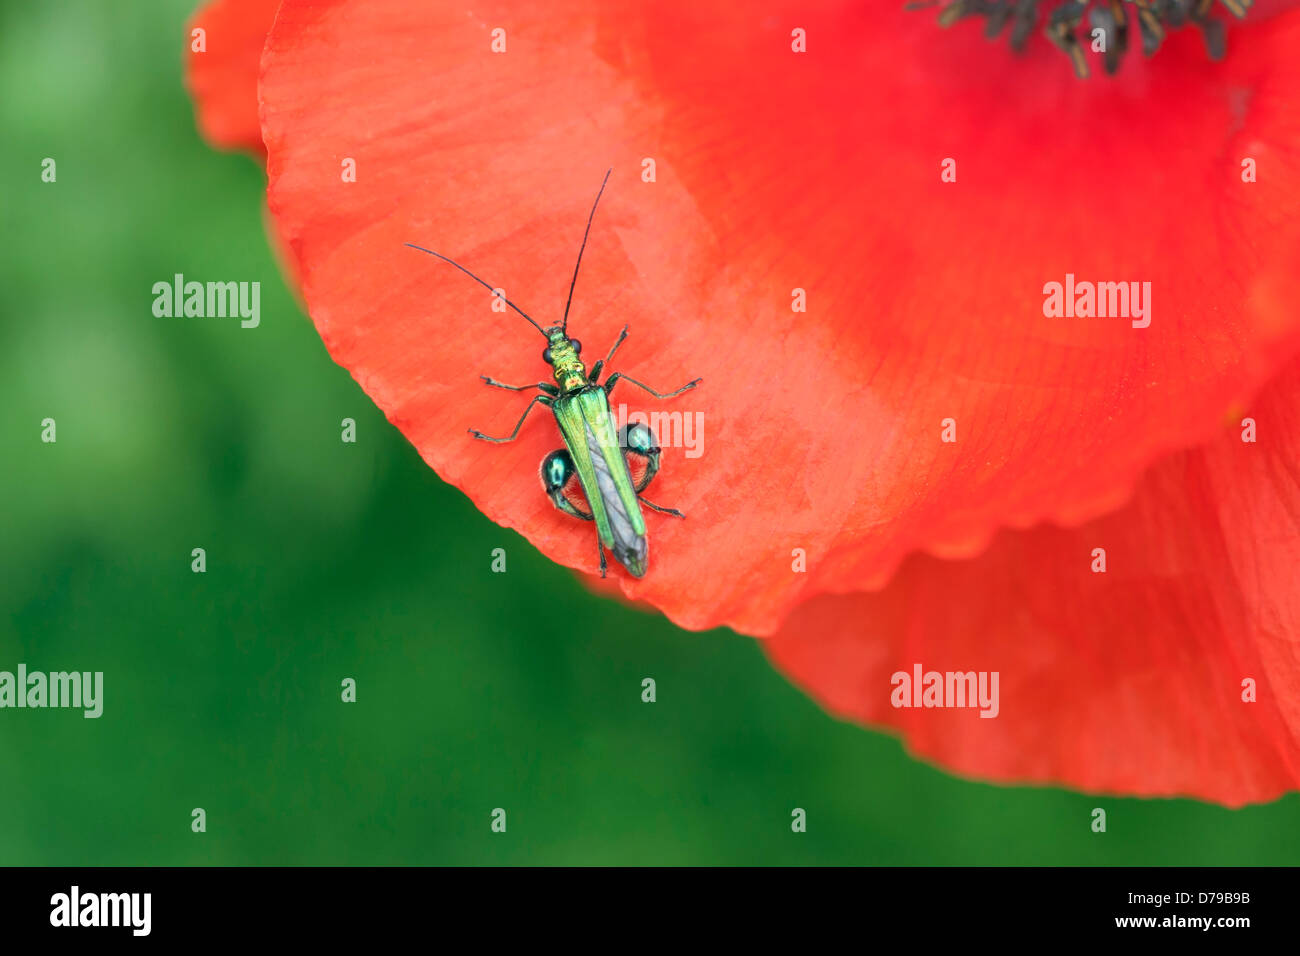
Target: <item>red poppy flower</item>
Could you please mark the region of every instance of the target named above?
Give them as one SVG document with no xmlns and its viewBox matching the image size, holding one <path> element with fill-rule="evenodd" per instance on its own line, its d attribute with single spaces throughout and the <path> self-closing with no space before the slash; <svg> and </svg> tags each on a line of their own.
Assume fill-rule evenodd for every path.
<svg viewBox="0 0 1300 956">
<path fill-rule="evenodd" d="M 984 43 L 971 23 L 940 31 L 927 15 L 845 0 L 768 5 L 760 15 L 725 2 L 493 4 L 473 10 L 421 0 L 285 0 L 265 43 L 259 89 L 272 214 L 300 266 L 304 300 L 328 348 L 440 474 L 556 560 L 587 572 L 596 564 L 593 529 L 557 513 L 537 487 L 536 463 L 560 443 L 553 424 L 530 420 L 507 447 L 472 441 L 466 428 L 509 434 L 525 403 L 479 382 L 479 373 L 518 384 L 548 379 L 535 331 L 454 268 L 404 246 L 411 241 L 458 259 L 547 326 L 560 318 L 583 225 L 604 168 L 614 167 L 583 261 L 569 323 L 594 361 L 631 325 L 614 367 L 663 390 L 703 376 L 703 387 L 663 405 L 629 388 L 612 401 L 704 424 L 698 448 L 669 447 L 649 498 L 687 511 L 687 522 L 650 514 L 650 573 L 620 586 L 688 628 L 727 625 L 771 640 L 773 659 L 838 714 L 900 727 L 917 750 L 971 775 L 1140 793 L 1185 793 L 1230 803 L 1268 798 L 1296 784 L 1296 715 L 1280 703 L 1300 685 L 1289 584 L 1271 562 L 1295 550 L 1300 494 L 1276 463 L 1300 427 L 1274 393 L 1266 439 L 1219 443 L 1145 469 L 1173 452 L 1212 440 L 1230 409 L 1246 406 L 1300 346 L 1293 253 L 1300 235 L 1296 197 L 1300 16 L 1291 12 L 1232 32 L 1226 59 L 1212 64 L 1194 32 L 1172 33 L 1150 61 L 1130 55 L 1116 78 L 1079 82 L 1048 42 L 1031 43 L 1021 57 Z M 959 711 L 892 709 L 889 674 L 914 665 L 1004 672 L 1006 700 L 996 721 Z M 1047 283 L 1138 282 L 1145 310 L 1114 318 L 1048 316 Z M 1257 485 L 1272 498 L 1267 514 L 1242 497 Z M 1244 678 L 1258 681 L 1258 702 L 1240 701 Z M 1110 555 L 1105 574 L 1089 568 L 1094 547 Z M 1214 744 L 1239 747 L 1216 763 Z"/>
<path fill-rule="evenodd" d="M 194 101 L 200 129 L 209 142 L 221 148 L 244 150 L 264 158 L 258 108 L 257 81 L 261 52 L 281 0 L 215 0 L 199 10 L 189 24 L 186 84 Z"/>
<path fill-rule="evenodd" d="M 1250 405 L 1250 418 L 1270 434 L 1245 444 L 1239 425 L 1205 448 L 1177 454 L 1150 469 L 1123 510 L 1076 527 L 1000 533 L 988 551 L 974 560 L 953 562 L 918 555 L 906 561 L 887 589 L 878 593 L 823 597 L 802 605 L 764 645 L 774 663 L 839 717 L 897 728 L 915 752 L 959 772 L 998 780 L 1066 784 L 1084 789 L 1154 796 L 1191 795 L 1232 805 L 1277 797 L 1300 780 L 1300 700 L 1296 696 L 1300 631 L 1300 469 L 1300 362 L 1295 362 Z M 940 672 L 999 672 L 998 719 L 977 719 L 971 710 L 893 707 L 891 677 L 917 666 Z M 1094 573 L 1095 548 L 1105 550 L 1106 573 Z"/>
</svg>

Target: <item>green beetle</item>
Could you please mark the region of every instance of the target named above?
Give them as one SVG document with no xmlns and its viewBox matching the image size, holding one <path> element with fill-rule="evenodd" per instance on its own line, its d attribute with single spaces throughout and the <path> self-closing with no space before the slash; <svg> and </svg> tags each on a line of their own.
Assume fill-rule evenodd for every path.
<svg viewBox="0 0 1300 956">
<path fill-rule="evenodd" d="M 611 172 L 607 171 L 588 219 L 561 325 L 544 328 L 508 299 L 503 301 L 542 333 L 548 341 L 542 359 L 551 366 L 554 381 L 514 387 L 481 375 L 489 386 L 515 391 L 537 390 L 509 437 L 495 438 L 470 428 L 474 438 L 497 443 L 514 441 L 535 404 L 550 406 L 566 446 L 547 455 L 541 465 L 542 486 L 556 508 L 581 519 L 596 522 L 600 575 L 607 575 L 606 548 L 637 578 L 645 576 L 648 560 L 648 541 L 641 505 L 661 513 L 684 518 L 682 512 L 656 505 L 640 496 L 658 471 L 661 452 L 649 427 L 638 423 L 616 431 L 607 398 L 619 381 L 626 381 L 663 400 L 695 388 L 702 380 L 698 378 L 669 393 L 661 393 L 621 373 L 613 373 L 602 386 L 598 378 L 628 334 L 625 325 L 605 359 L 596 362 L 589 374 L 581 358 L 581 342 L 567 335 L 567 319 L 581 262 L 594 214 Z M 449 263 L 488 289 L 494 287 L 446 256 L 409 242 L 405 244 Z M 584 510 L 565 493 L 576 478 L 591 510 Z M 638 480 L 634 481 L 627 457 L 637 457 L 645 468 Z"/>
</svg>

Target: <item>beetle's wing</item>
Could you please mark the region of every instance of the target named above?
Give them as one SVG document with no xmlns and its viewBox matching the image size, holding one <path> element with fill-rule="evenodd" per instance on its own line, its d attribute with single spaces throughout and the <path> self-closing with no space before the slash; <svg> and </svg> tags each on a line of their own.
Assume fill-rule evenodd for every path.
<svg viewBox="0 0 1300 956">
<path fill-rule="evenodd" d="M 573 460 L 574 466 L 596 524 L 601 543 L 607 548 L 613 548 L 613 536 L 606 507 L 597 490 L 597 483 L 586 436 L 586 422 L 578 395 L 565 395 L 555 400 L 552 408 L 567 448 Z"/>
<path fill-rule="evenodd" d="M 629 571 L 638 577 L 644 574 L 647 554 L 646 530 L 635 487 L 628 469 L 603 389 L 596 388 L 556 399 L 553 409 L 589 503 L 602 542 Z"/>
</svg>

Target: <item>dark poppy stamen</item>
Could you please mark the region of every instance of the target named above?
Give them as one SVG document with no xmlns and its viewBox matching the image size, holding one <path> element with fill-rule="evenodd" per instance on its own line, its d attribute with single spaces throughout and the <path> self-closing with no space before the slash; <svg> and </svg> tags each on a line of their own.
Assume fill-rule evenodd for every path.
<svg viewBox="0 0 1300 956">
<path fill-rule="evenodd" d="M 1086 52 L 1093 50 L 1101 53 L 1103 68 L 1107 74 L 1115 74 L 1136 30 L 1145 57 L 1156 53 L 1168 30 L 1194 25 L 1201 30 L 1210 59 L 1221 59 L 1226 49 L 1224 22 L 1210 15 L 1216 1 L 1238 19 L 1244 18 L 1254 0 L 915 0 L 906 4 L 906 9 L 921 9 L 939 6 L 938 23 L 945 28 L 972 15 L 985 18 L 985 37 L 995 39 L 1010 25 L 1009 43 L 1014 52 L 1021 52 L 1035 27 L 1041 24 L 1046 37 L 1068 57 L 1076 75 L 1082 80 L 1090 74 Z"/>
</svg>

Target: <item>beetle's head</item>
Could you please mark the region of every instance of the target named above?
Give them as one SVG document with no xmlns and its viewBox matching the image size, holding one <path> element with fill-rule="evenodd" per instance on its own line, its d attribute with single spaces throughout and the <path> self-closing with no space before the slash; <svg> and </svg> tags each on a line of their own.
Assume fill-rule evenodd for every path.
<svg viewBox="0 0 1300 956">
<path fill-rule="evenodd" d="M 577 339 L 569 338 L 566 331 L 561 327 L 552 327 L 546 331 L 548 343 L 543 353 L 543 360 L 552 366 L 555 380 L 563 389 L 576 388 L 586 382 L 586 369 L 580 357 L 581 343 Z"/>
</svg>

